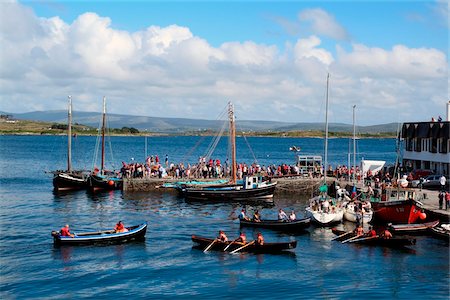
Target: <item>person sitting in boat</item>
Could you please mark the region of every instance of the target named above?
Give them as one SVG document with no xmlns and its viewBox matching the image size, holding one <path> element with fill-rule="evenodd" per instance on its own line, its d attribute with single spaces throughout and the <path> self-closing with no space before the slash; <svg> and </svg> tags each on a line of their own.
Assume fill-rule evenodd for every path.
<svg viewBox="0 0 450 300">
<path fill-rule="evenodd" d="M 355 232 L 357 236 L 361 236 L 364 235 L 364 231 L 362 226 L 358 226 L 355 230 Z"/>
<path fill-rule="evenodd" d="M 280 208 L 279 211 L 278 216 L 278 220 L 281 221 L 288 221 L 289 219 L 286 213 Z"/>
<path fill-rule="evenodd" d="M 292 210 L 290 215 L 289 216 L 289 221 L 295 221 L 296 220 L 296 216 L 294 210 Z"/>
<path fill-rule="evenodd" d="M 60 236 L 63 236 L 74 237 L 74 234 L 70 233 L 69 225 L 67 223 L 65 226 L 60 229 Z"/>
<path fill-rule="evenodd" d="M 391 239 L 393 237 L 391 232 L 387 229 L 386 229 L 382 232 L 381 237 L 384 239 Z"/>
<path fill-rule="evenodd" d="M 329 199 L 325 199 L 322 204 L 322 208 L 323 212 L 328 213 L 329 211 L 330 204 L 328 200 Z"/>
<path fill-rule="evenodd" d="M 119 221 L 115 226 L 114 229 L 115 233 L 119 233 L 128 232 L 128 229 L 125 228 L 122 222 L 123 221 Z"/>
<path fill-rule="evenodd" d="M 223 232 L 225 231 L 220 230 L 219 233 L 219 237 L 218 235 L 217 240 L 218 240 L 222 242 L 227 242 L 228 240 L 228 239 L 225 233 Z"/>
<path fill-rule="evenodd" d="M 239 242 L 244 243 L 245 245 L 246 241 L 246 236 L 244 232 L 240 232 L 240 235 L 236 241 Z"/>
<path fill-rule="evenodd" d="M 374 230 L 372 226 L 369 226 L 369 229 L 367 233 L 365 234 L 369 237 L 375 237 L 377 235 L 375 230 Z"/>
<path fill-rule="evenodd" d="M 257 238 L 255 243 L 258 245 L 263 245 L 264 243 L 264 239 L 261 233 L 259 231 L 257 234 Z"/>
<path fill-rule="evenodd" d="M 256 210 L 253 215 L 253 221 L 256 222 L 261 222 L 260 215 L 258 210 Z"/>
<path fill-rule="evenodd" d="M 246 212 L 245 209 L 242 209 L 240 214 L 239 217 L 240 220 L 248 220 L 246 221 L 250 220 L 250 218 L 246 216 Z"/>
</svg>

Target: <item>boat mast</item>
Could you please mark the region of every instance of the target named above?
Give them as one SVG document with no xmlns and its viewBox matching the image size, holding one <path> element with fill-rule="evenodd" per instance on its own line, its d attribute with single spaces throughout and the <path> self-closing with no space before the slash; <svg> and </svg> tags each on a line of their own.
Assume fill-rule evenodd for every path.
<svg viewBox="0 0 450 300">
<path fill-rule="evenodd" d="M 67 129 L 68 141 L 68 149 L 67 172 L 71 172 L 71 158 L 72 154 L 71 153 L 72 129 L 72 101 L 71 96 L 68 96 L 68 125 Z"/>
<path fill-rule="evenodd" d="M 236 136 L 235 129 L 235 121 L 233 105 L 230 101 L 228 104 L 228 112 L 230 124 L 230 132 L 231 152 L 232 165 L 231 168 L 231 183 L 234 184 L 236 183 L 236 155 L 235 134 Z"/>
<path fill-rule="evenodd" d="M 354 168 L 353 177 L 353 182 L 355 185 L 356 171 L 356 135 L 355 118 L 355 111 L 356 105 L 353 105 L 353 164 Z"/>
<path fill-rule="evenodd" d="M 327 80 L 326 99 L 326 105 L 325 124 L 325 146 L 324 153 L 325 151 L 324 162 L 324 184 L 326 184 L 327 180 L 327 174 L 328 154 L 328 112 L 329 92 L 329 79 L 330 75 L 328 72 L 327 76 Z"/>
<path fill-rule="evenodd" d="M 102 144 L 101 163 L 101 173 L 103 176 L 104 171 L 104 167 L 105 151 L 105 137 L 106 119 L 106 98 L 104 95 L 103 100 L 103 106 L 102 125 Z"/>
</svg>

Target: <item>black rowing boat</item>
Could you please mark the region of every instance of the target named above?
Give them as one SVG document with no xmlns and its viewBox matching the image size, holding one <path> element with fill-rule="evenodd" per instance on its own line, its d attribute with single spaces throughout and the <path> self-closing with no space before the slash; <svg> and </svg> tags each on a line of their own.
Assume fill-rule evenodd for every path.
<svg viewBox="0 0 450 300">
<path fill-rule="evenodd" d="M 192 241 L 198 246 L 195 248 L 201 249 L 205 249 L 212 244 L 209 250 L 223 251 L 228 245 L 227 251 L 232 252 L 246 245 L 246 244 L 239 242 L 234 242 L 230 241 L 226 242 L 217 241 L 213 243 L 214 239 L 196 236 L 192 235 Z M 297 241 L 290 241 L 292 242 L 269 243 L 265 243 L 262 245 L 252 244 L 237 252 L 263 253 L 279 253 L 288 250 L 296 248 L 297 244 Z"/>
<path fill-rule="evenodd" d="M 107 230 L 103 231 L 91 232 L 77 233 L 74 237 L 66 236 L 61 236 L 59 231 L 52 231 L 51 235 L 52 235 L 54 239 L 54 243 L 57 245 L 72 245 L 93 244 L 122 243 L 131 241 L 144 239 L 147 228 L 147 222 L 136 226 L 126 227 L 128 231 L 126 232 L 117 233 L 113 230 Z"/>
<path fill-rule="evenodd" d="M 306 228 L 310 226 L 311 218 L 305 218 L 297 220 L 291 221 L 269 220 L 262 220 L 258 222 L 251 220 L 246 220 L 240 219 L 240 225 L 243 226 L 251 227 L 264 228 L 288 232 L 297 232 L 302 231 Z"/>
</svg>

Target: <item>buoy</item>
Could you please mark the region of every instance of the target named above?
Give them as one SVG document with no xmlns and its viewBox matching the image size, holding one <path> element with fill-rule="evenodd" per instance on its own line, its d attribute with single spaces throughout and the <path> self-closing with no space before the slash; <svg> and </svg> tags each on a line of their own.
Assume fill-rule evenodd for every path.
<svg viewBox="0 0 450 300">
<path fill-rule="evenodd" d="M 421 220 L 427 219 L 426 218 L 426 213 L 422 212 L 422 214 L 421 212 L 419 216 Z"/>
<path fill-rule="evenodd" d="M 115 181 L 112 180 L 108 181 L 108 184 L 111 186 L 115 185 L 114 184 L 114 182 Z"/>
</svg>

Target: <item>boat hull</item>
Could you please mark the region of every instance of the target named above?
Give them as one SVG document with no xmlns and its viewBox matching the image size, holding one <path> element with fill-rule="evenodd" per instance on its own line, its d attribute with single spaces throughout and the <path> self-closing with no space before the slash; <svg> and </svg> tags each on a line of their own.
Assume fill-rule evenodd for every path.
<svg viewBox="0 0 450 300">
<path fill-rule="evenodd" d="M 186 199 L 191 200 L 200 200 L 223 201 L 244 201 L 255 200 L 269 202 L 273 202 L 273 194 L 276 187 L 276 183 L 272 183 L 265 186 L 254 188 L 249 189 L 245 189 L 240 186 L 215 187 L 195 188 L 186 188 L 182 189 L 182 194 Z"/>
<path fill-rule="evenodd" d="M 259 222 L 244 220 L 240 220 L 240 226 L 248 227 L 265 228 L 279 231 L 290 232 L 298 232 L 302 231 L 310 226 L 311 218 L 304 218 L 304 219 L 292 221 L 267 220 L 262 220 Z"/>
<path fill-rule="evenodd" d="M 389 225 L 389 229 L 391 229 L 394 233 L 399 234 L 422 234 L 427 233 L 430 229 L 435 227 L 439 224 L 438 220 L 430 222 L 413 224 L 393 224 Z"/>
<path fill-rule="evenodd" d="M 440 226 L 435 226 L 437 227 L 430 228 L 429 231 L 434 237 L 447 241 L 447 243 L 450 243 L 450 230 L 447 230 Z"/>
<path fill-rule="evenodd" d="M 344 211 L 344 219 L 351 222 L 356 223 L 357 220 L 356 215 L 356 214 L 352 208 L 345 208 Z M 362 215 L 362 219 L 363 223 L 368 223 L 372 220 L 373 216 L 373 212 L 371 211 L 367 212 L 364 212 Z"/>
<path fill-rule="evenodd" d="M 385 239 L 381 237 L 373 237 L 367 238 L 369 237 L 365 237 L 361 238 L 349 241 L 349 243 L 367 245 L 379 246 L 388 247 L 402 247 L 414 245 L 416 244 L 416 239 L 412 238 L 400 237 L 394 237 L 387 239 Z"/>
<path fill-rule="evenodd" d="M 297 244 L 297 241 L 290 241 L 292 242 L 270 243 L 265 243 L 262 245 L 258 245 L 254 244 L 246 247 L 237 252 L 262 253 L 279 253 L 288 250 L 296 248 Z M 192 236 L 192 240 L 197 246 L 195 247 L 203 250 L 206 248 L 215 240 L 213 239 L 195 236 Z M 223 251 L 231 242 L 224 242 L 216 241 L 209 250 Z M 231 252 L 245 245 L 244 243 L 235 242 L 230 245 L 227 251 Z"/>
<path fill-rule="evenodd" d="M 141 240 L 145 238 L 147 227 L 147 222 L 139 225 L 128 227 L 128 232 L 119 233 L 115 233 L 114 230 L 103 231 L 95 232 L 89 232 L 76 234 L 75 237 L 60 236 L 59 232 L 55 231 L 52 232 L 52 237 L 53 235 L 55 245 L 76 245 L 99 244 L 104 244 L 123 243 L 137 240 Z"/>
<path fill-rule="evenodd" d="M 422 212 L 416 201 L 411 199 L 406 200 L 382 201 L 373 203 L 374 217 L 374 221 L 381 223 L 407 224 L 416 223 L 421 217 Z"/>
<path fill-rule="evenodd" d="M 306 216 L 311 218 L 312 221 L 317 224 L 321 226 L 330 226 L 334 224 L 339 223 L 342 221 L 344 213 L 343 209 L 336 208 L 336 212 L 332 212 L 326 213 L 322 211 L 316 211 L 311 208 L 312 207 L 307 207 L 306 210 Z"/>
<path fill-rule="evenodd" d="M 107 177 L 96 175 L 91 175 L 88 180 L 90 189 L 94 191 L 99 190 L 122 190 L 123 188 L 123 180 L 122 178 L 112 177 Z"/>
<path fill-rule="evenodd" d="M 63 172 L 59 172 L 54 174 L 53 181 L 53 186 L 56 191 L 73 190 L 79 190 L 86 189 L 88 186 L 88 175 L 81 174 L 75 173 Z"/>
</svg>

